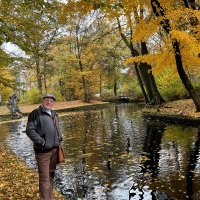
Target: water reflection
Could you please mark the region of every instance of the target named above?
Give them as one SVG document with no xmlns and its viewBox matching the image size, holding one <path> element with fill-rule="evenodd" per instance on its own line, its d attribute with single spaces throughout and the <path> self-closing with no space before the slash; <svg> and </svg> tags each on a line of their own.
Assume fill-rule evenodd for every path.
<svg viewBox="0 0 200 200">
<path fill-rule="evenodd" d="M 149 199 L 199 199 L 200 191 L 199 185 L 200 183 L 200 173 L 199 144 L 200 134 L 197 128 L 169 125 L 156 122 L 149 122 L 142 119 L 140 112 L 142 105 L 125 104 L 111 105 L 105 109 L 73 113 L 61 116 L 61 126 L 64 137 L 64 143 L 63 145 L 66 156 L 66 162 L 60 165 L 56 175 L 56 185 L 68 199 L 97 199 L 106 200 Z M 25 129 L 26 120 L 18 122 L 3 124 L 4 130 L 9 129 L 10 135 L 8 142 L 12 149 L 27 162 L 31 166 L 36 168 L 31 143 L 24 133 Z"/>
<path fill-rule="evenodd" d="M 154 177 L 159 173 L 159 163 L 160 155 L 159 153 L 161 149 L 161 145 L 163 133 L 165 126 L 163 125 L 156 126 L 151 124 L 147 124 L 146 127 L 146 135 L 145 140 L 143 145 L 143 149 L 144 153 L 141 155 L 144 157 L 144 161 L 142 163 L 142 172 L 145 173 L 151 173 L 151 176 Z"/>
<path fill-rule="evenodd" d="M 186 195 L 187 199 L 194 199 L 191 197 L 195 196 L 195 198 L 199 197 L 199 191 L 194 191 L 192 190 L 196 190 L 195 183 L 193 186 L 193 180 L 195 180 L 195 176 L 194 172 L 197 166 L 198 161 L 199 157 L 200 145 L 200 130 L 199 128 L 197 138 L 195 143 L 194 146 L 191 146 L 191 150 L 189 151 L 187 161 L 188 159 L 186 170 Z"/>
</svg>

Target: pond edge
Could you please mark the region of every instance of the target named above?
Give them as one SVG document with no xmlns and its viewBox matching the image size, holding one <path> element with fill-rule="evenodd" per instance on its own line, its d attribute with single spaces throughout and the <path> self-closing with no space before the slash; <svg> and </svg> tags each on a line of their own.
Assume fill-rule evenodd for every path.
<svg viewBox="0 0 200 200">
<path fill-rule="evenodd" d="M 178 115 L 171 115 L 164 113 L 163 114 L 159 113 L 153 113 L 145 111 L 144 112 L 143 110 L 142 115 L 145 118 L 143 119 L 152 120 L 156 120 L 169 123 L 174 124 L 182 124 L 192 126 L 200 126 L 200 117 L 194 118 L 194 117 Z"/>
</svg>

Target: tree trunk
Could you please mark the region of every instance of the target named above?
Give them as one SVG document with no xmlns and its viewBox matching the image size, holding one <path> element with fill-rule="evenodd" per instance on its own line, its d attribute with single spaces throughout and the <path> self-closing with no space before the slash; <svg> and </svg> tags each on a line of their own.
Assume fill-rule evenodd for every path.
<svg viewBox="0 0 200 200">
<path fill-rule="evenodd" d="M 149 74 L 151 80 L 150 81 L 153 92 L 154 99 L 156 103 L 156 105 L 160 105 L 165 102 L 164 101 L 164 100 L 161 95 L 157 87 L 154 77 L 152 73 L 152 71 L 150 71 Z"/>
<path fill-rule="evenodd" d="M 39 95 L 41 98 L 43 94 L 42 87 L 42 76 L 39 63 L 39 58 L 37 58 L 36 63 L 36 71 L 37 81 L 37 85 L 39 93 Z"/>
<path fill-rule="evenodd" d="M 136 73 L 139 83 L 141 89 L 144 97 L 145 99 L 146 104 L 150 104 L 151 100 L 150 93 L 149 95 L 148 90 L 144 90 L 146 89 L 146 84 L 144 84 L 144 80 L 145 80 L 143 73 L 144 73 L 144 70 L 141 69 L 141 64 L 139 63 L 138 62 L 135 66 Z M 129 47 L 131 51 L 131 55 L 134 57 L 139 55 L 139 53 L 135 50 L 131 41 L 130 40 L 130 44 Z"/>
<path fill-rule="evenodd" d="M 102 96 L 102 75 L 100 75 L 99 78 L 99 89 L 100 99 Z"/>
<path fill-rule="evenodd" d="M 88 102 L 89 104 L 90 100 L 88 92 L 88 86 L 86 82 L 85 77 L 83 74 L 81 78 L 82 78 L 83 90 L 83 94 L 84 92 L 83 96 L 83 100 L 84 102 Z M 82 62 L 79 60 L 79 65 L 81 73 L 83 70 Z"/>
<path fill-rule="evenodd" d="M 149 102 L 149 100 L 146 92 L 143 84 L 142 81 L 139 71 L 139 69 L 137 68 L 139 68 L 138 64 L 135 64 L 135 69 L 139 84 L 143 94 L 145 101 L 146 104 L 150 103 Z"/>
<path fill-rule="evenodd" d="M 149 66 L 145 63 L 139 63 L 139 66 L 138 66 L 141 78 L 143 83 L 145 87 L 148 98 L 148 103 L 150 104 L 154 104 L 156 103 L 154 97 L 154 96 L 151 85 L 149 74 Z"/>
<path fill-rule="evenodd" d="M 199 96 L 194 89 L 183 67 L 182 58 L 180 50 L 179 42 L 176 39 L 172 44 L 174 51 L 175 55 L 176 65 L 179 76 L 182 81 L 183 84 L 193 100 L 194 103 L 196 107 L 196 111 L 199 112 L 200 112 L 200 100 Z M 171 30 L 170 21 L 165 17 L 165 13 L 164 10 L 160 4 L 158 0 L 151 0 L 151 3 L 153 11 L 156 16 L 162 16 L 163 18 L 163 20 L 161 22 L 162 28 L 169 34 Z"/>
<path fill-rule="evenodd" d="M 196 111 L 199 112 L 200 112 L 200 100 L 199 96 L 194 89 L 188 77 L 187 76 L 183 67 L 181 55 L 180 49 L 178 41 L 174 41 L 176 42 L 173 42 L 173 46 L 175 54 L 175 58 L 178 72 L 183 84 L 193 100 L 196 107 Z"/>
<path fill-rule="evenodd" d="M 134 49 L 131 39 L 129 42 L 127 38 L 124 34 L 123 34 L 119 19 L 117 19 L 118 26 L 119 32 L 120 34 L 122 39 L 126 45 L 130 50 L 132 56 L 134 57 L 139 55 L 139 53 Z M 134 65 L 136 66 L 135 67 L 136 75 L 138 79 L 139 85 L 143 94 L 144 98 L 145 98 L 145 102 L 146 104 L 150 103 L 149 98 L 148 100 L 148 96 L 145 90 L 145 87 L 144 87 L 140 72 L 140 70 L 139 63 L 138 63 Z M 132 36 L 131 37 L 132 39 Z"/>
<path fill-rule="evenodd" d="M 149 90 L 152 94 L 153 98 L 152 100 L 156 103 L 154 104 L 159 105 L 165 102 L 164 101 L 164 100 L 161 95 L 158 89 L 156 84 L 155 79 L 152 73 L 152 69 L 151 65 L 149 65 L 146 63 L 145 62 L 146 67 L 148 70 L 149 83 L 151 83 L 146 86 L 147 87 L 149 87 Z M 142 55 L 148 54 L 148 50 L 145 42 L 141 42 L 141 51 Z"/>
<path fill-rule="evenodd" d="M 86 82 L 85 76 L 83 74 L 81 78 L 82 78 L 83 90 L 83 94 L 84 92 L 83 96 L 83 100 L 84 102 L 88 102 L 88 103 L 90 102 L 89 93 L 88 88 L 89 90 L 88 86 L 89 87 L 87 83 Z M 81 59 L 81 55 L 79 42 L 78 33 L 78 28 L 76 31 L 76 37 L 77 57 L 79 61 L 79 68 L 82 73 L 83 71 L 83 65 Z"/>
<path fill-rule="evenodd" d="M 115 77 L 114 79 L 114 87 L 113 88 L 114 92 L 114 96 L 117 96 L 117 81 Z"/>
<path fill-rule="evenodd" d="M 160 94 L 158 90 L 152 73 L 148 73 L 151 71 L 151 66 L 146 64 L 147 63 L 138 63 L 135 68 L 136 70 L 136 74 L 138 78 L 139 84 L 142 91 L 143 95 L 145 99 L 146 104 L 154 104 L 158 105 L 164 102 L 164 101 Z M 130 50 L 133 57 L 138 56 L 140 56 L 139 55 L 138 51 L 134 48 L 132 41 L 132 29 L 131 32 L 131 38 L 129 42 L 128 40 L 124 34 L 123 35 L 119 19 L 118 20 L 118 26 L 121 37 L 127 46 Z M 147 47 L 145 50 L 146 44 L 144 43 L 140 43 L 142 44 L 141 47 L 142 54 L 148 54 Z"/>
<path fill-rule="evenodd" d="M 152 73 L 152 67 L 149 65 L 145 63 L 138 63 L 137 68 L 136 70 L 139 71 L 135 73 L 137 73 L 139 82 L 145 99 L 146 104 L 150 104 L 159 105 L 163 103 L 164 101 L 158 90 L 154 77 Z M 142 55 L 147 54 L 148 54 L 146 43 L 142 42 L 144 43 L 141 43 L 141 49 Z M 130 44 L 130 46 L 132 50 L 132 56 L 136 56 L 136 54 L 140 55 L 133 49 L 132 41 Z"/>
<path fill-rule="evenodd" d="M 44 65 L 43 74 L 43 81 L 45 93 L 46 93 L 48 89 L 47 86 L 47 80 L 46 76 L 47 72 L 47 65 L 46 54 L 43 58 L 43 67 Z"/>
</svg>

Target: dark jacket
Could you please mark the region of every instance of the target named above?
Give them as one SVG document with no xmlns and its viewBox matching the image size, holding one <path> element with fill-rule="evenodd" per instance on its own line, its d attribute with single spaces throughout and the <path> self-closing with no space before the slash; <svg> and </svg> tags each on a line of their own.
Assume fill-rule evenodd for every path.
<svg viewBox="0 0 200 200">
<path fill-rule="evenodd" d="M 41 105 L 40 107 L 34 110 L 29 114 L 28 119 L 26 130 L 26 133 L 31 140 L 33 141 L 34 145 L 34 150 L 39 152 L 44 152 L 49 150 L 55 147 L 58 147 L 60 142 L 62 141 L 62 137 L 59 128 L 59 122 L 58 117 L 55 111 L 51 111 L 51 117 Z"/>
</svg>

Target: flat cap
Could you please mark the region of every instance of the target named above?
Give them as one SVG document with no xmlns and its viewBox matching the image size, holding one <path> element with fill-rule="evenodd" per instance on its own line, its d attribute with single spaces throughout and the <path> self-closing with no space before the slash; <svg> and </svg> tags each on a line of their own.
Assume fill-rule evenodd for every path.
<svg viewBox="0 0 200 200">
<path fill-rule="evenodd" d="M 56 100 L 56 99 L 54 95 L 50 93 L 48 93 L 44 95 L 43 98 L 43 99 L 46 98 L 52 98 L 55 102 Z"/>
</svg>

